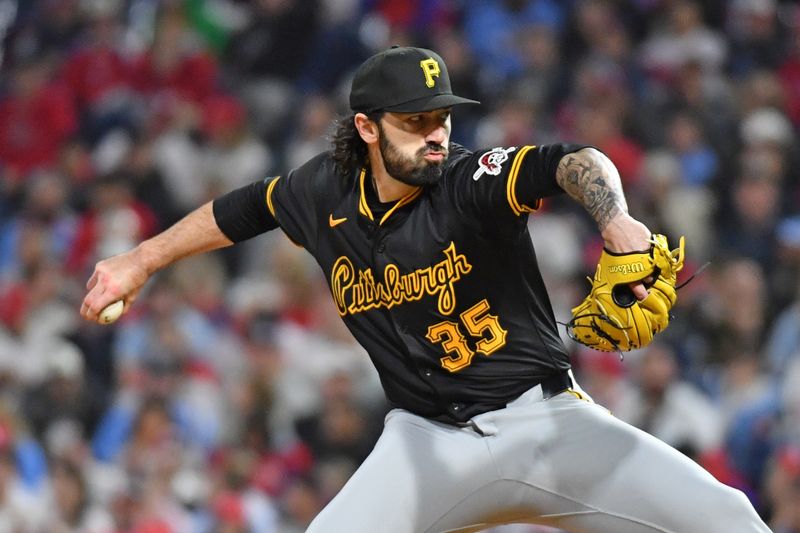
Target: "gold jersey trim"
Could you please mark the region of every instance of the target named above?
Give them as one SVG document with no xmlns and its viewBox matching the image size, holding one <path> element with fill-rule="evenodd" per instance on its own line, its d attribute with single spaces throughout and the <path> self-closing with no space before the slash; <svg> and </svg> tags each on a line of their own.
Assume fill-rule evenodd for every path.
<svg viewBox="0 0 800 533">
<path fill-rule="evenodd" d="M 350 259 L 344 255 L 338 258 L 330 271 L 331 289 L 339 314 L 344 316 L 382 307 L 387 309 L 405 302 L 420 300 L 425 295 L 438 297 L 438 311 L 444 315 L 452 314 L 456 306 L 455 283 L 471 271 L 472 267 L 465 256 L 456 251 L 455 245 L 453 241 L 443 252 L 445 259 L 430 266 L 402 274 L 396 264 L 389 264 L 384 268 L 383 281 L 377 281 L 371 269 L 357 270 Z"/>
<path fill-rule="evenodd" d="M 366 216 L 371 220 L 375 220 L 366 200 L 365 185 L 364 187 L 366 172 L 366 168 L 362 168 L 359 177 L 360 194 L 359 201 L 359 211 L 362 215 Z"/>
<path fill-rule="evenodd" d="M 269 184 L 266 191 L 266 202 L 269 210 L 273 217 L 276 218 L 275 212 L 272 200 L 272 192 L 276 184 L 280 178 L 280 176 L 275 177 Z"/>
<path fill-rule="evenodd" d="M 533 207 L 528 206 L 519 202 L 516 196 L 516 183 L 522 164 L 525 155 L 531 150 L 535 149 L 536 145 L 529 145 L 522 148 L 518 151 L 512 163 L 507 182 L 507 199 L 510 206 L 515 215 L 519 216 L 525 213 L 529 213 L 534 211 L 540 207 L 541 200 L 537 199 Z"/>
<path fill-rule="evenodd" d="M 387 220 L 389 216 L 401 207 L 415 200 L 422 192 L 421 188 L 417 187 L 417 188 L 407 195 L 403 197 L 395 203 L 395 205 L 386 212 L 382 218 L 379 224 L 383 224 L 383 222 Z"/>
<path fill-rule="evenodd" d="M 282 176 L 277 176 L 270 182 L 268 186 L 265 194 L 267 206 L 269 210 L 272 215 L 277 221 L 277 217 L 275 212 L 274 205 L 272 200 L 272 196 L 273 190 L 276 184 L 281 177 Z M 303 247 L 300 243 L 296 241 L 284 230 L 284 234 L 286 234 L 289 239 L 295 246 L 303 248 Z"/>
<path fill-rule="evenodd" d="M 362 168 L 359 178 L 360 191 L 359 206 L 359 213 L 374 221 L 374 216 L 368 205 L 365 186 L 366 168 Z M 389 217 L 392 214 L 401 207 L 415 200 L 422 192 L 422 187 L 417 187 L 408 194 L 398 200 L 383 216 L 379 222 L 381 226 Z"/>
</svg>

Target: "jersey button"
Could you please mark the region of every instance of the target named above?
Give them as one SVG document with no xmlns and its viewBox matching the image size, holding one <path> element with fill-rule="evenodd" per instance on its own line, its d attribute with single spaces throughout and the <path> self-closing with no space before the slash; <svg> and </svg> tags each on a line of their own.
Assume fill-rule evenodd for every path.
<svg viewBox="0 0 800 533">
<path fill-rule="evenodd" d="M 424 376 L 427 377 L 431 377 L 432 375 L 432 371 L 430 369 L 426 369 L 424 372 Z"/>
<path fill-rule="evenodd" d="M 386 245 L 385 247 L 385 242 L 380 242 L 377 248 L 377 252 L 379 253 L 383 253 L 385 251 Z"/>
<path fill-rule="evenodd" d="M 461 410 L 462 406 L 462 404 L 456 402 L 452 402 L 454 403 L 451 403 L 450 408 L 453 412 L 458 412 Z"/>
</svg>

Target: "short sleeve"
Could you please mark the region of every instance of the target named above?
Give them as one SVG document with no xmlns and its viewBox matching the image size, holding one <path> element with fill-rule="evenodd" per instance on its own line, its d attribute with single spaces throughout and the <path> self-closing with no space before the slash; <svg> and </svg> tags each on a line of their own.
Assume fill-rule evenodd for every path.
<svg viewBox="0 0 800 533">
<path fill-rule="evenodd" d="M 582 149 L 585 145 L 559 143 L 540 146 L 531 145 L 494 148 L 475 152 L 459 159 L 454 167 L 449 184 L 460 208 L 469 216 L 490 216 L 494 219 L 518 218 L 537 209 L 540 205 L 542 198 L 563 193 L 555 178 L 557 166 L 564 155 Z"/>
<path fill-rule="evenodd" d="M 266 200 L 268 209 L 286 235 L 297 244 L 311 251 L 314 249 L 318 232 L 317 205 L 315 190 L 315 185 L 319 180 L 322 164 L 324 158 L 322 154 L 284 176 L 276 177 L 268 182 L 266 192 Z"/>
<path fill-rule="evenodd" d="M 216 223 L 222 232 L 233 242 L 241 242 L 278 227 L 278 223 L 268 210 L 265 203 L 265 193 L 267 186 L 275 178 L 267 178 L 245 186 L 241 187 L 215 199 L 213 203 L 213 211 Z"/>
<path fill-rule="evenodd" d="M 590 146 L 581 144 L 565 143 L 557 143 L 534 147 L 523 155 L 524 159 L 520 165 L 520 170 L 518 175 L 509 186 L 509 203 L 513 210 L 515 205 L 520 213 L 525 211 L 524 207 L 533 204 L 539 205 L 541 199 L 565 192 L 556 181 L 556 174 L 558 166 L 564 156 Z"/>
</svg>

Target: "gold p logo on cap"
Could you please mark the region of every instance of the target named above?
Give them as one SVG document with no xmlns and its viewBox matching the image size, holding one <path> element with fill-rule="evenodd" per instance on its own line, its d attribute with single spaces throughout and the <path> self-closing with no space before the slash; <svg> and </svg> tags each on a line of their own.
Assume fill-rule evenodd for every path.
<svg viewBox="0 0 800 533">
<path fill-rule="evenodd" d="M 435 86 L 435 82 L 434 77 L 439 77 L 440 73 L 440 67 L 437 61 L 432 58 L 428 58 L 420 61 L 420 67 L 422 68 L 425 78 L 427 87 L 432 88 Z"/>
</svg>

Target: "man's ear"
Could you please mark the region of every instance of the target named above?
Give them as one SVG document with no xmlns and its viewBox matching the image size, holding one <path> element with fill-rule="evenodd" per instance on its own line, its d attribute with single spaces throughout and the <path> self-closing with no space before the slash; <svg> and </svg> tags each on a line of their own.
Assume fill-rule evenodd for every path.
<svg viewBox="0 0 800 533">
<path fill-rule="evenodd" d="M 362 139 L 365 143 L 370 144 L 376 143 L 379 138 L 379 131 L 378 124 L 368 118 L 366 114 L 362 113 L 356 113 L 354 117 L 354 123 Z"/>
</svg>

